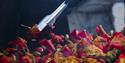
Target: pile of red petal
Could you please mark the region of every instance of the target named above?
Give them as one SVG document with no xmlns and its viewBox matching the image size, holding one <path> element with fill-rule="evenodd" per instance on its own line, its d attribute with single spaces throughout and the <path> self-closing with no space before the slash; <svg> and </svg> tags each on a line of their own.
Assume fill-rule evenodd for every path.
<svg viewBox="0 0 125 63">
<path fill-rule="evenodd" d="M 9 43 L 8 45 L 12 46 L 5 49 L 6 50 L 1 49 L 0 52 L 0 63 L 125 63 L 125 38 L 124 33 L 125 35 L 125 28 L 122 32 L 118 32 L 110 33 L 111 34 L 106 33 L 102 26 L 97 26 L 96 30 L 98 35 L 95 37 L 91 34 L 85 30 L 83 31 L 74 30 L 73 32 L 68 35 L 68 34 L 65 36 L 61 35 L 57 35 L 53 33 L 50 33 L 51 39 L 42 39 L 38 42 L 40 45 L 40 46 L 35 48 L 33 52 L 29 51 L 26 40 L 25 40 L 22 38 L 18 37 L 17 39 L 10 42 Z"/>
</svg>

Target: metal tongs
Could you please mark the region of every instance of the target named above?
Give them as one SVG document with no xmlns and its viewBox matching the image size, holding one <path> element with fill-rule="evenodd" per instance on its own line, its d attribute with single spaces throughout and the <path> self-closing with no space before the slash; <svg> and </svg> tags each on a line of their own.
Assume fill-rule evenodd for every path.
<svg viewBox="0 0 125 63">
<path fill-rule="evenodd" d="M 60 15 L 66 8 L 68 3 L 65 1 L 54 11 L 54 12 L 49 15 L 45 16 L 40 22 L 41 23 L 38 23 L 37 27 L 39 30 L 40 31 L 41 31 L 48 25 L 52 26 L 55 22 L 56 20 Z"/>
</svg>

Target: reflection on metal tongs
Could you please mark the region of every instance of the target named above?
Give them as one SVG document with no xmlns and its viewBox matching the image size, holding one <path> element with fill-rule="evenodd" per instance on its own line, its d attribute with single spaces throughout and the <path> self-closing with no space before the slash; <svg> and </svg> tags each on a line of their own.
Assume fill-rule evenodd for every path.
<svg viewBox="0 0 125 63">
<path fill-rule="evenodd" d="M 40 31 L 42 31 L 47 25 L 51 25 L 50 26 L 54 24 L 56 20 L 59 16 L 65 9 L 67 6 L 67 4 L 65 0 L 54 12 L 49 15 L 45 16 L 40 22 L 37 26 Z"/>
</svg>

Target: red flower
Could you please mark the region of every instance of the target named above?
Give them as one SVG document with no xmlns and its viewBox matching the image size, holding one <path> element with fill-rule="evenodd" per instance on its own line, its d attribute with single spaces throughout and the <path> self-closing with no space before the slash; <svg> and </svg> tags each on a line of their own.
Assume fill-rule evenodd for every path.
<svg viewBox="0 0 125 63">
<path fill-rule="evenodd" d="M 107 52 L 108 51 L 108 47 L 106 47 L 110 44 L 106 41 L 108 40 L 103 37 L 99 36 L 97 36 L 93 42 L 93 44 L 103 50 L 103 52 Z"/>
<path fill-rule="evenodd" d="M 11 63 L 7 57 L 5 56 L 0 56 L 0 63 Z"/>
<path fill-rule="evenodd" d="M 84 47 L 90 44 L 90 42 L 85 38 L 82 40 L 81 41 L 79 45 L 81 45 L 82 48 L 84 45 Z"/>
<path fill-rule="evenodd" d="M 34 50 L 37 51 L 41 53 L 42 55 L 44 51 L 45 50 L 41 47 L 39 47 Z"/>
<path fill-rule="evenodd" d="M 81 58 L 86 56 L 85 52 L 81 51 L 83 52 L 76 52 L 78 53 L 78 57 Z"/>
<path fill-rule="evenodd" d="M 48 54 L 48 55 L 44 57 L 41 63 L 45 63 L 50 62 L 51 56 L 53 54 Z"/>
<path fill-rule="evenodd" d="M 27 56 L 23 56 L 19 61 L 18 63 L 31 63 L 28 57 Z"/>
<path fill-rule="evenodd" d="M 12 53 L 17 50 L 14 48 L 8 48 L 5 50 L 9 53 Z"/>
<path fill-rule="evenodd" d="M 55 60 L 52 60 L 48 63 L 56 63 Z"/>
<path fill-rule="evenodd" d="M 124 35 L 120 32 L 117 32 L 112 36 L 110 46 L 112 48 L 116 48 L 120 50 L 120 51 L 124 51 L 125 49 L 125 36 L 122 36 Z"/>
<path fill-rule="evenodd" d="M 64 56 L 71 56 L 73 52 L 71 50 L 66 44 L 63 49 L 63 52 Z"/>
<path fill-rule="evenodd" d="M 102 26 L 103 25 L 100 25 L 96 27 L 96 31 L 98 34 L 102 36 L 105 35 L 105 36 L 110 38 L 110 37 L 106 32 Z"/>
<path fill-rule="evenodd" d="M 74 31 L 70 33 L 70 37 L 75 40 L 79 40 L 82 39 L 78 36 L 79 32 L 79 31 L 75 29 L 76 30 L 72 30 Z"/>
<path fill-rule="evenodd" d="M 86 30 L 80 32 L 77 30 L 75 30 L 71 33 L 70 34 L 71 39 L 77 41 L 78 40 L 82 40 L 80 39 L 86 38 L 88 42 L 91 42 L 93 39 L 93 35 L 88 33 Z"/>
<path fill-rule="evenodd" d="M 27 47 L 26 42 L 25 40 L 19 37 L 17 39 L 9 42 L 9 45 L 16 46 L 16 45 L 21 49 L 25 49 Z"/>
<path fill-rule="evenodd" d="M 114 63 L 125 63 L 125 52 L 124 52 L 120 54 L 117 61 Z"/>
<path fill-rule="evenodd" d="M 55 46 L 54 46 L 52 41 L 50 40 L 44 39 L 39 42 L 41 46 L 43 46 L 47 47 L 48 50 L 55 51 L 56 50 Z"/>
<path fill-rule="evenodd" d="M 63 42 L 64 38 L 64 36 L 62 35 L 57 35 L 53 33 L 50 33 L 52 41 Z"/>
<path fill-rule="evenodd" d="M 41 58 L 42 57 L 37 56 L 35 57 L 36 63 L 42 63 Z"/>
<path fill-rule="evenodd" d="M 86 30 L 83 31 L 78 33 L 78 36 L 82 38 L 84 38 L 88 35 L 87 34 Z"/>
</svg>

